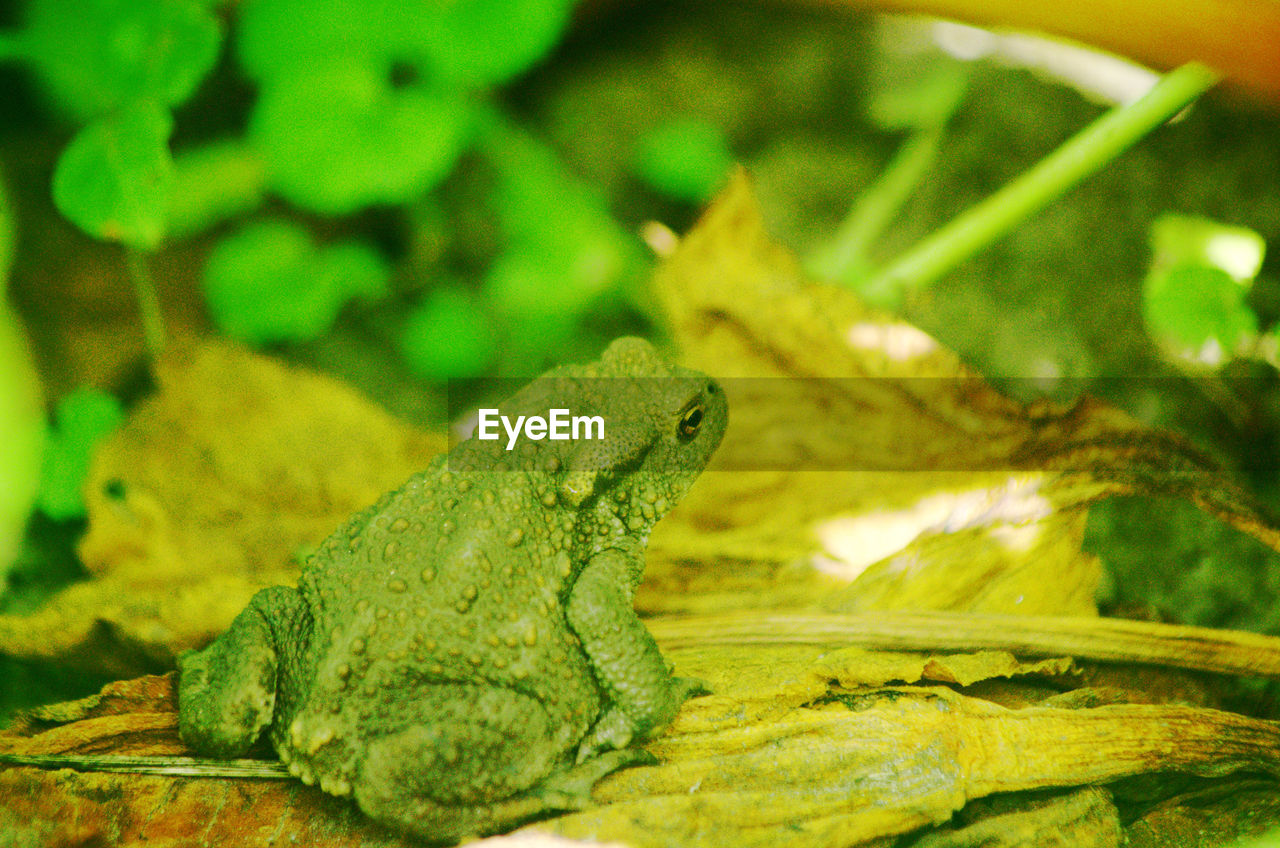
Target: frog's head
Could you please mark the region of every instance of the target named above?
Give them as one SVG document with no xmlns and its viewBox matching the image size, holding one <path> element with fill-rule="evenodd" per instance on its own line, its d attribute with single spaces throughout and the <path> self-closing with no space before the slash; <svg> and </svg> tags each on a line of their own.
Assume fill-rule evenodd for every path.
<svg viewBox="0 0 1280 848">
<path fill-rule="evenodd" d="M 637 338 L 622 338 L 611 344 L 600 360 L 586 371 L 595 410 L 604 420 L 604 439 L 579 441 L 570 455 L 559 493 L 562 502 L 577 507 L 594 495 L 599 502 L 607 498 L 614 513 L 625 519 L 629 532 L 645 533 L 682 498 L 708 462 L 724 435 L 729 413 L 723 391 L 715 381 L 696 371 L 675 366 L 662 359 L 648 342 Z"/>
</svg>

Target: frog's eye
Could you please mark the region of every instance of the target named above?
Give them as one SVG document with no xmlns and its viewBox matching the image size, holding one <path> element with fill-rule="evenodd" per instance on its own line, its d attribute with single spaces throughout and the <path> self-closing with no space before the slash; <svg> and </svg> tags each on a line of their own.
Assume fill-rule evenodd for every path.
<svg viewBox="0 0 1280 848">
<path fill-rule="evenodd" d="M 702 406 L 698 404 L 690 407 L 681 415 L 677 429 L 678 436 L 685 441 L 692 439 L 699 431 L 704 415 Z"/>
</svg>

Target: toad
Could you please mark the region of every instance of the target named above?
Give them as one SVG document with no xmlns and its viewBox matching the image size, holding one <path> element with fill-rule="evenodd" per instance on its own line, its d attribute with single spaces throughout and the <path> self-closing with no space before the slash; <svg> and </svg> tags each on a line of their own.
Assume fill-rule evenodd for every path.
<svg viewBox="0 0 1280 848">
<path fill-rule="evenodd" d="M 273 587 L 259 591 L 218 640 L 180 658 L 179 704 L 181 737 L 198 753 L 225 758 L 243 756 L 263 732 L 294 775 L 335 795 L 351 796 L 366 814 L 400 830 L 437 840 L 501 831 L 537 815 L 587 806 L 593 784 L 613 770 L 653 760 L 638 744 L 666 726 L 686 699 L 703 691 L 698 682 L 674 677 L 631 603 L 644 569 L 644 551 L 651 529 L 686 493 L 713 454 L 727 426 L 727 406 L 720 386 L 702 374 L 666 363 L 643 339 L 616 340 L 597 362 L 549 371 L 499 407 L 511 419 L 565 409 L 603 422 L 590 439 L 539 438 L 528 427 L 520 440 L 470 438 L 329 536 L 304 567 L 297 588 Z"/>
</svg>

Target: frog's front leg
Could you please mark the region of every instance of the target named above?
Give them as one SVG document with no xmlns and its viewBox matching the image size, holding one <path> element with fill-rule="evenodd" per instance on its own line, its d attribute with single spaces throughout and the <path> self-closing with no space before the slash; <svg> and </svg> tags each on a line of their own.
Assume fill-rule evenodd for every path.
<svg viewBox="0 0 1280 848">
<path fill-rule="evenodd" d="M 248 605 L 233 621 L 229 629 L 203 650 L 184 652 L 179 658 L 179 728 L 182 739 L 200 754 L 223 758 L 243 756 L 271 722 L 275 708 L 279 665 L 278 641 L 273 628 L 292 625 L 305 613 L 303 600 L 295 589 L 271 586 L 256 593 Z"/>
<path fill-rule="evenodd" d="M 576 580 L 566 606 L 567 621 L 579 639 L 600 685 L 604 688 L 608 706 L 578 748 L 578 763 L 607 748 L 622 748 L 669 724 L 686 698 L 707 691 L 700 682 L 673 677 L 654 640 L 632 608 L 632 598 L 643 569 L 641 553 L 610 549 L 593 556 Z"/>
</svg>

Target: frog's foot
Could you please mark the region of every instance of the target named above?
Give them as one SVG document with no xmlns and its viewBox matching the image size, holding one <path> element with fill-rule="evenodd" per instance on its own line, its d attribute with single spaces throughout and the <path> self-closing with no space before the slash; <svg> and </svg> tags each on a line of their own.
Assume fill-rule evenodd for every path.
<svg viewBox="0 0 1280 848">
<path fill-rule="evenodd" d="M 634 721 L 625 713 L 616 707 L 607 711 L 596 723 L 580 744 L 576 756 L 576 763 L 582 766 L 601 758 L 611 750 L 626 751 L 636 735 Z"/>
<path fill-rule="evenodd" d="M 273 627 L 287 627 L 300 616 L 301 599 L 295 590 L 283 587 L 271 587 L 259 591 L 222 636 L 201 651 L 186 651 L 179 658 L 179 728 L 182 739 L 200 754 L 224 758 L 243 756 L 273 719 L 279 659 Z"/>
<path fill-rule="evenodd" d="M 677 677 L 673 678 L 675 697 L 681 704 L 691 698 L 713 694 L 713 691 L 705 681 L 695 678 Z"/>
<path fill-rule="evenodd" d="M 615 771 L 630 767 L 658 764 L 657 758 L 649 752 L 640 748 L 627 748 L 606 752 L 578 764 L 565 771 L 554 775 L 530 793 L 542 798 L 547 804 L 547 810 L 573 810 L 586 808 L 592 803 L 591 790 L 597 782 Z"/>
<path fill-rule="evenodd" d="M 654 732 L 667 725 L 683 703 L 690 698 L 710 694 L 711 690 L 704 681 L 693 678 L 672 678 L 672 684 L 664 712 L 658 714 L 656 721 L 651 718 L 638 722 L 630 713 L 617 706 L 612 707 L 597 721 L 579 747 L 576 758 L 576 763 L 583 764 L 612 749 L 626 749 L 638 738 L 648 738 Z"/>
</svg>

